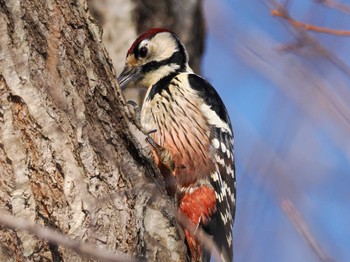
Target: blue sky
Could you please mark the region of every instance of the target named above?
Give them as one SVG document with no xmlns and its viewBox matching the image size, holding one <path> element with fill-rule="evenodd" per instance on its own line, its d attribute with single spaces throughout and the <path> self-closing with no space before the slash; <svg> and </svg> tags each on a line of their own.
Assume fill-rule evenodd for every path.
<svg viewBox="0 0 350 262">
<path fill-rule="evenodd" d="M 216 88 L 221 95 L 229 111 L 235 132 L 235 146 L 238 186 L 237 218 L 234 229 L 235 243 L 235 261 L 320 261 L 316 253 L 298 231 L 288 215 L 281 208 L 283 201 L 289 200 L 301 216 L 305 226 L 322 253 L 336 261 L 350 261 L 349 237 L 350 233 L 350 166 L 349 162 L 350 158 L 350 97 L 349 74 L 344 72 L 350 65 L 350 38 L 313 33 L 308 34 L 325 49 L 330 56 L 321 55 L 313 44 L 289 51 L 280 51 L 284 47 L 295 42 L 296 35 L 291 27 L 269 14 L 270 10 L 262 1 L 255 0 L 247 1 L 214 1 L 204 0 L 204 6 L 208 32 L 202 73 Z M 290 0 L 289 10 L 292 17 L 297 20 L 325 27 L 350 30 L 350 15 L 322 6 L 314 1 Z M 341 1 L 350 6 L 350 1 Z"/>
</svg>

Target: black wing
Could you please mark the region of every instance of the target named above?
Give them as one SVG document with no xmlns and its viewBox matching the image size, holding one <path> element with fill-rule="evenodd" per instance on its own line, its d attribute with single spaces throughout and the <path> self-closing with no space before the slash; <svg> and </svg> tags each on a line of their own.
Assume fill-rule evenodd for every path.
<svg viewBox="0 0 350 262">
<path fill-rule="evenodd" d="M 194 74 L 190 74 L 188 78 L 190 86 L 195 89 L 204 101 L 204 105 L 201 107 L 202 113 L 206 116 L 211 127 L 210 136 L 212 147 L 213 163 L 215 163 L 215 170 L 210 177 L 210 182 L 216 192 L 217 203 L 216 206 L 216 212 L 208 225 L 204 229 L 209 234 L 213 236 L 214 241 L 219 249 L 218 251 L 222 254 L 224 261 L 232 261 L 233 256 L 232 226 L 234 221 L 235 211 L 236 194 L 235 175 L 234 153 L 233 144 L 233 133 L 230 119 L 225 106 L 220 97 L 212 85 L 202 78 Z M 204 252 L 203 256 L 209 260 L 211 256 Z"/>
</svg>

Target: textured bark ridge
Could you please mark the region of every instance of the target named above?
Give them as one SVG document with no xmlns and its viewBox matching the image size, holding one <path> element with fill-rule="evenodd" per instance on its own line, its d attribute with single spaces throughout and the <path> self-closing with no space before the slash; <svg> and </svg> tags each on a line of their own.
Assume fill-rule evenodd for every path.
<svg viewBox="0 0 350 262">
<path fill-rule="evenodd" d="M 186 261 L 186 250 L 177 230 L 172 201 L 167 198 L 162 181 L 153 163 L 140 152 L 149 153 L 147 147 L 142 148 L 130 133 L 126 107 L 116 85 L 114 70 L 101 41 L 101 31 L 89 15 L 85 1 L 51 0 L 0 0 L 0 212 L 20 217 L 39 225 L 48 226 L 72 238 L 102 246 L 119 254 L 127 254 L 133 257 L 146 257 L 150 260 L 169 261 Z M 23 231 L 10 229 L 0 226 L 0 261 L 74 261 L 91 260 L 53 243 L 49 243 Z"/>
</svg>

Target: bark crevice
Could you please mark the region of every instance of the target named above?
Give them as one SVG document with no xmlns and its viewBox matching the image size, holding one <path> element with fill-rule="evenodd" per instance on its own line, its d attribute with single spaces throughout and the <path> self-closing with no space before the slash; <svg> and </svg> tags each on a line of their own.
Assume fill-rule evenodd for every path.
<svg viewBox="0 0 350 262">
<path fill-rule="evenodd" d="M 1 213 L 10 214 L 34 224 L 52 228 L 71 238 L 112 250 L 117 254 L 127 254 L 133 257 L 145 257 L 149 259 L 186 261 L 186 249 L 174 222 L 174 203 L 166 194 L 163 180 L 150 155 L 149 149 L 143 140 L 137 140 L 129 129 L 136 129 L 130 121 L 130 115 L 116 82 L 114 67 L 101 39 L 102 30 L 90 16 L 85 1 L 25 0 L 0 1 L 0 195 Z M 0 226 L 0 261 L 11 261 L 43 260 L 52 261 L 84 261 L 89 259 L 55 243 L 50 243 L 20 230 L 13 230 Z M 126 5 L 130 8 L 134 5 L 129 1 Z"/>
</svg>

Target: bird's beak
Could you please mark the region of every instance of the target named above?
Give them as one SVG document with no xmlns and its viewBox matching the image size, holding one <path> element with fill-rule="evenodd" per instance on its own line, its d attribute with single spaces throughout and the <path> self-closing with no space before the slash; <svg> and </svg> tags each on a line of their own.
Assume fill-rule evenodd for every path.
<svg viewBox="0 0 350 262">
<path fill-rule="evenodd" d="M 133 82 L 137 81 L 140 77 L 140 71 L 141 71 L 139 67 L 135 67 L 125 66 L 124 70 L 122 72 L 118 77 L 117 80 L 121 89 L 124 90 L 128 87 L 131 82 Z"/>
</svg>

